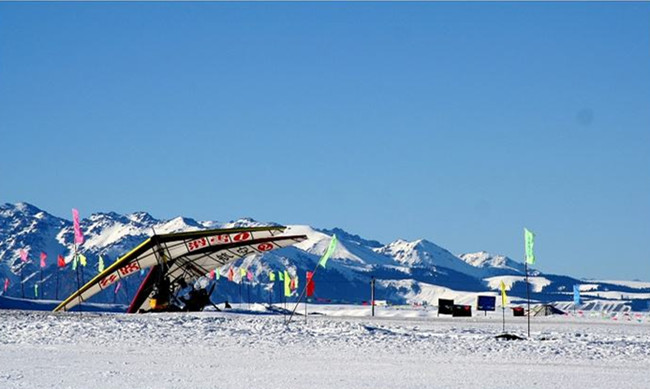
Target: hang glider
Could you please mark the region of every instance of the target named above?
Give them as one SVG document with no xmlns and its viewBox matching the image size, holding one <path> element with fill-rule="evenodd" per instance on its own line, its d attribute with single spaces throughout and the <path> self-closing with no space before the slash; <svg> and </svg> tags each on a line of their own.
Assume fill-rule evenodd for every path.
<svg viewBox="0 0 650 389">
<path fill-rule="evenodd" d="M 142 307 L 146 307 L 150 301 L 150 295 L 155 280 L 164 279 L 172 283 L 181 279 L 189 282 L 206 275 L 211 270 L 231 263 L 248 255 L 268 252 L 275 249 L 289 246 L 307 239 L 306 235 L 284 235 L 286 227 L 280 226 L 205 230 L 188 232 L 153 235 L 107 268 L 63 301 L 54 311 L 67 311 L 123 279 L 138 273 L 144 269 L 151 269 L 135 296 L 127 312 L 138 312 Z"/>
</svg>

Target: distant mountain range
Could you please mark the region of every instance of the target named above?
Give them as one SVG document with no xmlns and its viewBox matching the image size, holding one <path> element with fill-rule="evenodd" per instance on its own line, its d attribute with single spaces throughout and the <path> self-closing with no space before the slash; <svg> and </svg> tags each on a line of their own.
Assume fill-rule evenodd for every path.
<svg viewBox="0 0 650 389">
<path fill-rule="evenodd" d="M 269 282 L 268 271 L 287 270 L 304 282 L 305 272 L 313 269 L 335 233 L 339 243 L 327 267 L 318 271 L 315 277 L 316 291 L 315 300 L 320 302 L 363 303 L 370 299 L 370 278 L 376 279 L 376 299 L 396 304 L 415 303 L 437 304 L 437 298 L 452 298 L 461 303 L 474 304 L 478 294 L 497 295 L 501 280 L 507 285 L 511 303 L 521 303 L 526 295 L 523 264 L 504 256 L 482 252 L 456 255 L 430 241 L 422 239 L 414 241 L 399 240 L 386 244 L 364 238 L 337 228 L 331 230 L 319 229 L 305 225 L 289 225 L 291 233 L 307 234 L 308 239 L 294 246 L 237 261 L 233 266 L 247 266 L 255 275 L 253 282 L 235 283 L 220 279 L 212 297 L 214 301 L 283 301 L 280 284 Z M 203 229 L 270 225 L 247 218 L 228 222 L 200 221 L 182 217 L 160 221 L 144 211 L 123 215 L 112 212 L 92 214 L 80 222 L 86 239 L 79 249 L 88 259 L 88 265 L 83 267 L 79 281 L 69 265 L 57 271 L 56 258 L 61 254 L 68 263 L 72 260 L 73 227 L 70 220 L 58 218 L 28 203 L 0 205 L 0 287 L 9 278 L 8 296 L 34 298 L 37 283 L 39 298 L 51 299 L 64 298 L 97 274 L 98 259 L 101 254 L 108 265 L 154 233 L 164 233 Z M 583 281 L 569 276 L 546 274 L 530 269 L 531 298 L 538 302 L 570 302 L 573 298 L 573 285 L 580 284 L 584 303 L 582 309 L 629 310 L 646 310 L 650 301 L 650 283 L 618 281 Z M 127 303 L 141 280 L 142 275 L 131 277 L 117 293 L 105 292 L 95 296 L 96 302 L 110 302 Z M 24 265 L 20 258 L 20 249 L 29 251 L 29 262 Z M 46 266 L 41 272 L 39 258 L 41 252 L 47 253 Z M 228 273 L 225 266 L 220 274 Z"/>
</svg>

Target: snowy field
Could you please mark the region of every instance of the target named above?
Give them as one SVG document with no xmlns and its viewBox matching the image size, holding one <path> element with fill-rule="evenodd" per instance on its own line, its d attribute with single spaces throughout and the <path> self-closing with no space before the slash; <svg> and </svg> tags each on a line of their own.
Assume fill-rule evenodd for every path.
<svg viewBox="0 0 650 389">
<path fill-rule="evenodd" d="M 369 307 L 318 307 L 308 308 L 328 315 L 296 316 L 290 326 L 284 325 L 284 315 L 255 313 L 214 313 L 136 315 L 85 313 L 58 313 L 15 311 L 0 311 L 0 388 L 326 388 L 569 388 L 648 388 L 650 380 L 650 325 L 647 316 L 629 320 L 605 320 L 601 317 L 532 317 L 532 339 L 520 341 L 498 341 L 493 337 L 501 332 L 501 313 L 485 317 L 479 315 L 472 318 L 436 318 L 432 311 L 377 308 L 378 318 L 369 318 Z M 509 332 L 525 335 L 526 319 L 507 316 L 506 328 Z"/>
</svg>

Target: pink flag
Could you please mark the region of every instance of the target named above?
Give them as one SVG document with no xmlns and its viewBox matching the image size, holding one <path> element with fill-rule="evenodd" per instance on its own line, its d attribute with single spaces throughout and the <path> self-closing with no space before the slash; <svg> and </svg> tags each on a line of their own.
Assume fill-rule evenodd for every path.
<svg viewBox="0 0 650 389">
<path fill-rule="evenodd" d="M 114 290 L 114 294 L 117 294 L 120 289 L 122 285 L 122 282 L 118 282 L 120 283 L 117 283 Z"/>
<path fill-rule="evenodd" d="M 74 243 L 77 244 L 81 244 L 84 242 L 84 238 L 80 227 L 79 220 L 79 213 L 77 209 L 72 209 L 73 220 L 74 228 Z"/>
<path fill-rule="evenodd" d="M 253 273 L 249 270 L 248 269 L 247 276 L 247 277 L 249 281 L 253 281 Z"/>
<path fill-rule="evenodd" d="M 209 278 L 211 279 L 215 279 L 215 271 L 213 268 L 210 272 Z"/>
<path fill-rule="evenodd" d="M 4 292 L 6 293 L 8 289 L 10 282 L 8 278 L 6 280 L 5 278 L 4 287 Z"/>
<path fill-rule="evenodd" d="M 40 255 L 40 267 L 42 268 L 46 267 L 46 262 L 47 254 L 45 252 L 41 252 Z"/>
<path fill-rule="evenodd" d="M 26 250 L 25 249 L 21 249 L 20 252 L 20 257 L 23 262 L 27 262 L 28 258 L 28 254 Z"/>
</svg>

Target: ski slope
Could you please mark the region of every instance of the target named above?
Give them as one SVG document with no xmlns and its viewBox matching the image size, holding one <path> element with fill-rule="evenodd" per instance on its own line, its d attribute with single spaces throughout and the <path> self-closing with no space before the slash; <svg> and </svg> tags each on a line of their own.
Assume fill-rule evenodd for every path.
<svg viewBox="0 0 650 389">
<path fill-rule="evenodd" d="M 575 387 L 596 388 L 646 388 L 650 375 L 650 324 L 646 316 L 640 321 L 616 322 L 596 318 L 560 317 L 533 318 L 531 339 L 522 341 L 499 341 L 493 338 L 502 331 L 500 312 L 484 317 L 479 315 L 472 318 L 435 318 L 433 311 L 377 307 L 378 318 L 368 318 L 369 307 L 339 306 L 310 306 L 309 310 L 321 314 L 295 317 L 289 326 L 284 325 L 284 315 L 270 314 L 259 304 L 246 313 L 207 312 L 188 314 L 160 314 L 140 315 L 3 311 L 0 317 L 0 388 L 283 388 L 542 388 Z M 525 318 L 507 317 L 506 327 L 510 332 L 525 334 Z"/>
</svg>

